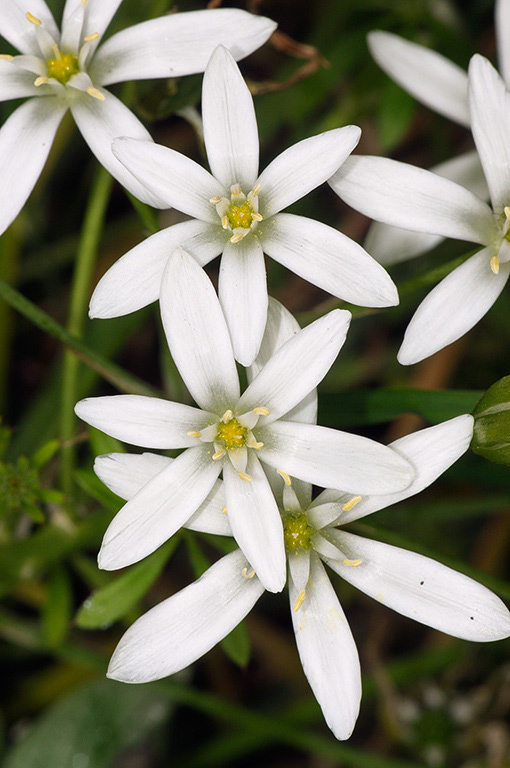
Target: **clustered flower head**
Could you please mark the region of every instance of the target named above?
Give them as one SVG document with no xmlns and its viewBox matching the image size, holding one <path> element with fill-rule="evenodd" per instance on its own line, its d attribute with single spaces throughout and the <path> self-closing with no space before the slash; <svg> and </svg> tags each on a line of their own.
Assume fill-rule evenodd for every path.
<svg viewBox="0 0 510 768">
<path fill-rule="evenodd" d="M 101 279 L 91 299 L 90 317 L 111 319 L 158 301 L 169 351 L 195 405 L 130 394 L 88 398 L 75 405 L 78 417 L 107 434 L 148 451 L 141 454 L 114 453 L 96 458 L 95 473 L 126 502 L 106 530 L 98 560 L 101 568 L 112 570 L 131 565 L 153 552 L 181 528 L 234 537 L 239 547 L 212 565 L 203 576 L 142 616 L 123 636 L 110 662 L 109 677 L 131 683 L 153 681 L 187 667 L 227 635 L 248 613 L 264 591 L 279 592 L 288 584 L 292 620 L 303 668 L 331 730 L 339 740 L 351 736 L 361 699 L 360 667 L 354 639 L 324 565 L 378 601 L 419 622 L 464 639 L 490 642 L 510 635 L 510 613 L 494 593 L 465 576 L 426 557 L 354 534 L 343 526 L 422 491 L 466 451 L 473 433 L 473 418 L 466 414 L 406 436 L 385 447 L 371 439 L 317 425 L 317 387 L 336 359 L 349 329 L 352 313 L 336 308 L 302 329 L 286 309 L 267 294 L 264 254 L 341 300 L 377 309 L 398 304 L 397 289 L 382 265 L 422 252 L 447 236 L 484 246 L 444 279 L 423 302 L 409 326 L 398 358 L 404 365 L 421 360 L 467 332 L 495 302 L 510 273 L 510 93 L 492 65 L 480 55 L 471 59 L 466 97 L 464 74 L 434 54 L 385 33 L 374 33 L 370 43 L 376 58 L 419 98 L 472 128 L 477 151 L 430 172 L 385 158 L 350 156 L 360 138 L 358 126 L 340 127 L 294 144 L 259 172 L 259 139 L 253 99 L 235 61 L 262 46 L 276 26 L 271 20 L 231 8 L 178 13 L 123 29 L 98 46 L 122 0 L 66 0 L 60 33 L 44 0 L 0 0 L 0 31 L 21 53 L 0 55 L 0 99 L 29 97 L 0 129 L 0 233 L 20 211 L 39 176 L 64 113 L 69 109 L 96 157 L 132 195 L 156 208 L 174 207 L 189 218 L 151 236 L 124 255 Z M 202 98 L 203 136 L 210 171 L 172 148 L 156 145 L 138 118 L 104 86 L 127 80 L 172 77 L 204 71 Z M 367 238 L 367 250 L 329 225 L 283 210 L 326 181 L 345 201 L 381 222 Z M 221 254 L 218 294 L 203 267 Z M 499 34 L 510 17 L 510 0 L 498 0 Z M 510 77 L 507 47 L 501 46 L 504 75 Z M 181 450 L 175 458 L 151 450 Z M 311 485 L 326 489 L 314 497 Z"/>
</svg>

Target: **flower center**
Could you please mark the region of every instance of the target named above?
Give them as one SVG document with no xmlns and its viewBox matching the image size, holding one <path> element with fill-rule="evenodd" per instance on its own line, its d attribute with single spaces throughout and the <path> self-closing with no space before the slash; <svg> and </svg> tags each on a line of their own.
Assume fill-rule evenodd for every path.
<svg viewBox="0 0 510 768">
<path fill-rule="evenodd" d="M 308 550 L 312 547 L 311 538 L 316 532 L 314 528 L 308 524 L 308 520 L 305 513 L 293 513 L 286 516 L 284 522 L 284 540 L 286 551 L 289 552 L 299 549 Z"/>
<path fill-rule="evenodd" d="M 223 228 L 233 233 L 230 239 L 231 244 L 239 242 L 247 235 L 256 228 L 258 222 L 262 221 L 263 217 L 258 212 L 258 195 L 260 191 L 260 185 L 258 185 L 246 195 L 243 193 L 239 184 L 235 184 L 231 186 L 230 200 L 225 197 L 218 197 L 210 199 L 210 203 L 215 206 Z"/>
<path fill-rule="evenodd" d="M 228 221 L 232 230 L 240 227 L 248 229 L 250 228 L 253 220 L 251 207 L 247 200 L 241 205 L 232 205 L 227 215 Z"/>
<path fill-rule="evenodd" d="M 55 58 L 47 60 L 46 62 L 48 70 L 48 77 L 53 78 L 64 85 L 66 84 L 71 77 L 79 72 L 78 58 L 72 54 L 66 53 L 62 54 L 56 45 L 55 47 Z"/>
<path fill-rule="evenodd" d="M 245 446 L 248 428 L 240 424 L 235 418 L 231 418 L 227 423 L 220 422 L 216 438 L 217 441 L 223 442 L 226 450 L 228 451 Z"/>
</svg>

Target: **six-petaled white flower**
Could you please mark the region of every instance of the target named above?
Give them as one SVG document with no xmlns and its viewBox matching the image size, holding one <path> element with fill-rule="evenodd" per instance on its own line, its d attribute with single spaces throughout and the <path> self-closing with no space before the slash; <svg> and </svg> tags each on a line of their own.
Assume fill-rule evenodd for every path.
<svg viewBox="0 0 510 768">
<path fill-rule="evenodd" d="M 268 300 L 263 252 L 301 276 L 341 299 L 365 306 L 386 306 L 398 303 L 396 288 L 384 269 L 353 241 L 333 228 L 308 218 L 280 212 L 285 208 L 328 179 L 358 143 L 360 131 L 355 125 L 333 130 L 302 141 L 282 153 L 259 175 L 259 150 L 257 126 L 252 97 L 230 53 L 220 46 L 214 52 L 204 74 L 202 105 L 205 144 L 212 174 L 190 159 L 169 148 L 129 138 L 117 139 L 113 145 L 114 154 L 148 190 L 193 219 L 170 227 L 150 237 L 125 255 L 109 270 L 96 287 L 90 306 L 90 317 L 113 317 L 133 311 L 157 299 L 160 292 L 161 276 L 169 253 L 178 245 L 182 245 L 203 265 L 222 253 L 219 281 L 219 296 L 231 335 L 236 358 L 244 365 L 251 364 L 258 351 L 266 322 Z"/>
<path fill-rule="evenodd" d="M 98 49 L 98 45 L 121 0 L 66 0 L 61 34 L 44 0 L 0 0 L 0 32 L 22 55 L 3 54 L 0 58 L 0 100 L 33 97 L 14 112 L 0 131 L 0 233 L 6 229 L 20 211 L 39 176 L 64 113 L 69 107 L 82 134 L 99 161 L 133 194 L 155 207 L 166 208 L 166 203 L 139 183 L 111 153 L 111 142 L 116 136 L 124 135 L 151 141 L 150 135 L 135 115 L 104 87 L 125 80 L 174 77 L 203 71 L 217 43 L 228 45 L 236 59 L 246 56 L 265 42 L 276 26 L 271 20 L 234 9 L 220 9 L 174 14 L 141 23 L 114 35 Z"/>
<path fill-rule="evenodd" d="M 394 450 L 368 439 L 311 424 L 292 422 L 282 418 L 311 392 L 328 371 L 343 343 L 352 315 L 337 309 L 306 327 L 278 349 L 241 396 L 238 375 L 228 330 L 214 287 L 204 271 L 181 247 L 171 255 L 163 276 L 160 302 L 162 319 L 170 351 L 188 389 L 200 409 L 154 398 L 125 395 L 87 399 L 78 403 L 75 410 L 82 419 L 115 437 L 149 448 L 187 448 L 123 507 L 107 530 L 99 557 L 101 567 L 115 569 L 139 560 L 158 547 L 193 515 L 213 486 L 221 471 L 226 485 L 226 511 L 235 538 L 266 588 L 276 592 L 283 588 L 285 577 L 283 530 L 276 502 L 260 462 L 319 485 L 386 494 L 404 488 L 412 481 L 413 467 Z"/>
</svg>

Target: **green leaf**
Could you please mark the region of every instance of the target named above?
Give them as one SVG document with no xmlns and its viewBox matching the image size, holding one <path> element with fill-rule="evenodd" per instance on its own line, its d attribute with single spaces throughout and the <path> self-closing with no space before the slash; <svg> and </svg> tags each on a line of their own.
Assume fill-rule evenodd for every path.
<svg viewBox="0 0 510 768">
<path fill-rule="evenodd" d="M 124 503 L 119 497 L 107 488 L 92 470 L 77 470 L 74 475 L 78 485 L 103 506 L 112 512 L 116 514 Z"/>
<path fill-rule="evenodd" d="M 89 437 L 92 453 L 95 455 L 100 455 L 115 452 L 125 452 L 125 445 L 118 440 L 93 427 L 88 426 Z"/>
<path fill-rule="evenodd" d="M 251 650 L 250 637 L 244 620 L 236 627 L 221 641 L 221 645 L 226 654 L 232 662 L 241 667 L 246 666 L 250 660 Z"/>
<path fill-rule="evenodd" d="M 174 536 L 154 553 L 132 567 L 108 585 L 97 590 L 83 603 L 76 616 L 76 624 L 80 627 L 86 629 L 105 628 L 126 614 L 146 593 L 160 574 L 163 568 L 175 549 L 178 542 L 178 536 Z"/>
<path fill-rule="evenodd" d="M 55 705 L 40 718 L 22 741 L 9 751 L 3 768 L 72 768 L 111 768 L 119 754 L 139 742 L 167 719 L 171 706 L 169 698 L 151 686 L 130 686 L 101 678 L 78 689 Z"/>
<path fill-rule="evenodd" d="M 498 381 L 487 390 L 478 403 L 473 413 L 475 417 L 474 434 L 471 447 L 474 452 L 493 462 L 510 465 L 510 376 L 506 376 Z"/>
<path fill-rule="evenodd" d="M 57 647 L 63 643 L 67 636 L 70 625 L 72 609 L 72 592 L 70 579 L 67 570 L 62 566 L 57 566 L 48 580 L 48 590 L 47 599 L 42 613 L 41 628 L 42 640 L 50 648 Z"/>
</svg>

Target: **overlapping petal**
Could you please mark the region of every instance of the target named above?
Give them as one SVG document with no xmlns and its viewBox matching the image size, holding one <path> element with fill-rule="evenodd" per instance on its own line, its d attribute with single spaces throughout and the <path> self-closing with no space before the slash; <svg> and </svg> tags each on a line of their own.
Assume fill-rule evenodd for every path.
<svg viewBox="0 0 510 768">
<path fill-rule="evenodd" d="M 496 0 L 495 7 L 495 26 L 499 64 L 499 69 L 507 87 L 510 88 L 510 4 L 509 0 Z"/>
<path fill-rule="evenodd" d="M 464 262 L 439 283 L 426 297 L 419 306 L 407 328 L 402 345 L 398 354 L 398 361 L 405 365 L 416 363 L 441 349 L 461 337 L 481 319 L 495 302 L 507 282 L 510 272 L 510 262 L 500 264 L 499 274 L 494 274 L 490 266 L 490 259 L 493 252 L 491 248 L 485 248 Z"/>
<path fill-rule="evenodd" d="M 123 0 L 88 0 L 84 10 L 84 16 L 82 32 L 82 38 L 97 33 L 99 37 L 89 43 L 90 51 L 89 57 L 100 43 L 102 37 L 115 13 Z M 67 0 L 64 9 L 62 27 L 64 30 L 67 20 L 76 9 L 82 4 L 82 0 Z"/>
<path fill-rule="evenodd" d="M 2 20 L 1 35 L 23 54 L 40 54 L 34 33 L 34 27 L 28 20 L 26 16 L 27 11 L 42 22 L 49 33 L 57 40 L 59 39 L 59 30 L 47 5 L 44 0 L 30 0 L 28 9 L 26 0 L 0 0 L 0 16 Z"/>
<path fill-rule="evenodd" d="M 400 613 L 422 623 L 454 636 L 473 641 L 489 642 L 510 636 L 510 613 L 498 597 L 482 585 L 436 561 L 418 554 L 380 542 L 366 539 L 344 531 L 334 531 L 330 534 L 348 559 L 361 559 L 362 563 L 358 567 L 346 566 L 342 559 L 327 561 L 329 566 L 343 578 L 367 594 Z"/>
<path fill-rule="evenodd" d="M 213 565 L 200 579 L 153 608 L 130 627 L 119 643 L 109 665 L 108 676 L 114 679 L 132 683 L 148 682 L 173 674 L 197 660 L 232 630 L 249 612 L 265 589 L 257 578 L 247 579 L 242 575 L 243 568 L 250 567 L 240 551 L 236 550 Z"/>
<path fill-rule="evenodd" d="M 7 60 L 0 60 L 0 101 L 4 101 L 26 97 L 36 96 L 40 96 L 41 92 L 34 84 L 34 74 L 20 69 Z"/>
</svg>

